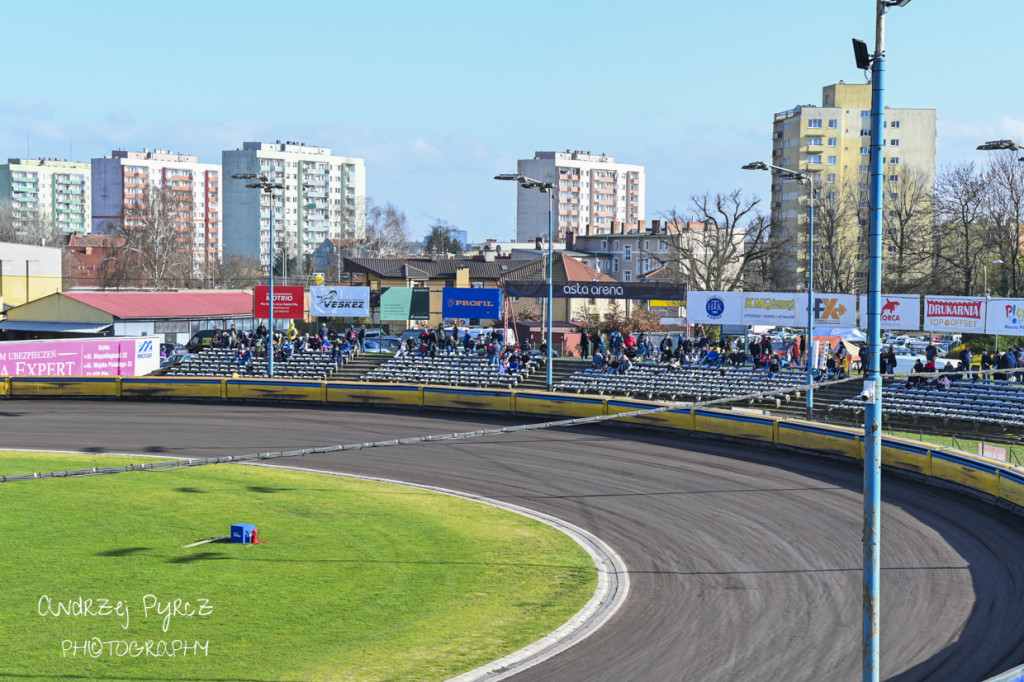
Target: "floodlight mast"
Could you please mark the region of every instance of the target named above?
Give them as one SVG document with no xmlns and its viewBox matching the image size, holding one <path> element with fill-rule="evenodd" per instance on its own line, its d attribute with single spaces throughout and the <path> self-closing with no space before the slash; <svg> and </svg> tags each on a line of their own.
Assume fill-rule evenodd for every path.
<svg viewBox="0 0 1024 682">
<path fill-rule="evenodd" d="M 533 179 L 517 173 L 518 174 L 500 174 L 493 177 L 497 180 L 515 181 L 524 189 L 538 189 L 541 193 L 548 193 L 548 232 L 546 282 L 547 288 L 546 311 L 546 383 L 548 392 L 553 391 L 553 375 L 552 371 L 553 351 L 553 333 L 552 329 L 553 307 L 553 283 L 552 279 L 553 255 L 553 192 L 555 188 L 554 184 Z"/>
<path fill-rule="evenodd" d="M 231 175 L 232 179 L 249 180 L 256 180 L 257 182 L 247 183 L 245 187 L 259 190 L 268 194 L 270 198 L 270 234 L 269 259 L 270 263 L 269 272 L 269 343 L 267 348 L 268 368 L 268 376 L 273 378 L 274 372 L 274 242 L 274 199 L 273 194 L 275 190 L 284 189 L 284 184 L 271 182 L 265 173 L 243 173 Z"/>
</svg>

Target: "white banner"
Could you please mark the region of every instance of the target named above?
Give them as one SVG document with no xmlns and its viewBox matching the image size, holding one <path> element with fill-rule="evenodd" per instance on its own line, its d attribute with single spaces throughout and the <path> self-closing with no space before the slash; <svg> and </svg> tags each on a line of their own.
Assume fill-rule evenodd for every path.
<svg viewBox="0 0 1024 682">
<path fill-rule="evenodd" d="M 989 298 L 987 303 L 986 334 L 1017 336 L 1024 335 L 1024 299 L 1013 299 L 1005 298 L 993 299 Z"/>
<path fill-rule="evenodd" d="M 921 329 L 920 308 L 920 295 L 890 295 L 882 294 L 881 301 L 880 329 L 885 330 L 899 330 L 916 331 Z M 861 328 L 865 330 L 868 328 L 868 304 L 866 295 L 860 295 L 860 314 Z"/>
<path fill-rule="evenodd" d="M 707 292 L 691 291 L 687 293 L 687 322 L 691 324 L 742 325 L 744 321 L 743 317 L 743 304 L 744 294 L 740 292 L 727 292 L 711 291 Z"/>
<path fill-rule="evenodd" d="M 807 298 L 806 294 L 790 293 L 750 292 L 744 294 L 743 301 L 743 322 L 748 325 L 781 326 L 789 326 L 793 327 L 806 325 L 806 316 Z M 805 320 L 801 325 L 800 319 Z"/>
<path fill-rule="evenodd" d="M 924 330 L 943 333 L 958 332 L 969 332 L 982 333 L 985 328 L 985 297 L 950 297 L 926 296 L 925 301 Z"/>
<path fill-rule="evenodd" d="M 851 294 L 816 293 L 815 292 L 813 307 L 815 328 L 821 327 L 850 328 L 856 327 L 856 296 Z M 797 295 L 800 302 L 798 309 L 798 326 L 807 327 L 807 294 Z"/>
<path fill-rule="evenodd" d="M 310 306 L 309 315 L 316 317 L 341 317 L 345 318 L 360 317 L 366 317 L 370 315 L 369 297 L 369 287 L 341 286 L 311 286 L 310 291 Z"/>
</svg>

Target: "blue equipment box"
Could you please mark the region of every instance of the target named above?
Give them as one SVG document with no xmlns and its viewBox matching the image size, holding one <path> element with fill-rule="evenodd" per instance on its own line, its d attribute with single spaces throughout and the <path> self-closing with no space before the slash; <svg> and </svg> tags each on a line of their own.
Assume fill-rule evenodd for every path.
<svg viewBox="0 0 1024 682">
<path fill-rule="evenodd" d="M 231 543 L 250 543 L 252 539 L 252 535 L 255 528 L 255 524 L 242 523 L 244 524 L 235 524 L 231 526 Z"/>
</svg>

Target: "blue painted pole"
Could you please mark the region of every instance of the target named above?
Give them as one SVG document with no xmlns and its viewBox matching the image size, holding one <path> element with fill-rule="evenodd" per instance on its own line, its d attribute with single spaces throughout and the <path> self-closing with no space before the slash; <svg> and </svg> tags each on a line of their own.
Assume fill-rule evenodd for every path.
<svg viewBox="0 0 1024 682">
<path fill-rule="evenodd" d="M 273 190 L 271 189 L 267 191 L 270 199 L 270 244 L 269 251 L 270 263 L 269 286 L 269 328 L 268 365 L 268 376 L 273 378 L 274 372 L 274 264 L 274 214 L 275 210 Z"/>
<path fill-rule="evenodd" d="M 806 364 L 807 362 L 807 380 L 808 388 L 806 392 L 806 408 L 808 421 L 813 418 L 813 391 L 811 387 L 814 382 L 813 370 L 815 365 L 814 338 L 814 266 L 813 262 L 814 256 L 814 182 L 809 172 L 806 176 L 810 187 L 809 210 L 809 250 L 808 277 L 808 338 Z"/>
<path fill-rule="evenodd" d="M 871 143 L 870 150 L 869 275 L 868 282 L 868 344 L 869 366 L 865 387 L 870 393 L 865 412 L 864 488 L 863 511 L 863 591 L 862 678 L 864 682 L 879 682 L 880 544 L 881 480 L 882 381 L 880 371 L 880 323 L 882 264 L 882 192 L 884 139 L 884 32 L 885 0 L 876 0 L 876 47 L 872 65 Z"/>
<path fill-rule="evenodd" d="M 547 339 L 546 372 L 547 391 L 551 392 L 553 388 L 552 370 L 553 348 L 553 326 L 552 322 L 553 314 L 553 244 L 552 240 L 553 230 L 553 194 L 555 187 L 548 188 L 549 202 L 549 212 L 547 266 L 547 304 L 548 308 L 547 323 Z"/>
</svg>

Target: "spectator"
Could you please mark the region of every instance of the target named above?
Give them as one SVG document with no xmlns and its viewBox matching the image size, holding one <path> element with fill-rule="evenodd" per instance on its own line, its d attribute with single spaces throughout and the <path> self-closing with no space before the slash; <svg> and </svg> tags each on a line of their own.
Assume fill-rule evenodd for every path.
<svg viewBox="0 0 1024 682">
<path fill-rule="evenodd" d="M 581 359 L 585 360 L 589 357 L 590 353 L 590 341 L 589 336 L 585 330 L 581 334 L 580 342 L 579 346 L 580 346 Z"/>
<path fill-rule="evenodd" d="M 907 383 L 907 387 L 918 388 L 921 383 L 925 381 L 923 378 L 914 376 L 915 374 L 919 374 L 925 372 L 925 367 L 920 358 L 919 357 L 916 361 L 914 366 L 911 371 L 911 375 L 908 379 Z"/>
<path fill-rule="evenodd" d="M 294 321 L 292 321 L 290 325 L 286 331 L 286 338 L 290 341 L 294 343 L 295 339 L 298 337 L 299 333 L 297 329 Z"/>
<path fill-rule="evenodd" d="M 593 356 L 593 360 L 591 366 L 594 369 L 603 369 L 604 361 L 604 357 L 600 350 L 596 350 Z"/>
<path fill-rule="evenodd" d="M 361 325 L 357 335 L 358 348 L 361 353 L 365 350 L 364 342 L 365 343 L 366 330 L 365 325 Z"/>
<path fill-rule="evenodd" d="M 980 368 L 982 371 L 982 381 L 987 383 L 992 381 L 992 375 L 985 372 L 994 368 L 994 363 L 988 349 L 983 349 L 980 364 Z"/>
<path fill-rule="evenodd" d="M 618 362 L 618 368 L 617 370 L 619 374 L 626 374 L 633 366 L 633 364 L 629 357 L 623 352 L 619 357 Z"/>
<path fill-rule="evenodd" d="M 969 344 L 965 344 L 959 355 L 959 360 L 963 368 L 966 370 L 970 370 L 973 360 L 973 353 L 971 352 Z M 972 375 L 972 380 L 976 382 L 978 378 L 977 374 Z"/>
<path fill-rule="evenodd" d="M 777 356 L 773 354 L 768 361 L 767 365 L 768 373 L 768 378 L 772 379 L 778 375 L 780 371 L 780 364 Z"/>
</svg>

